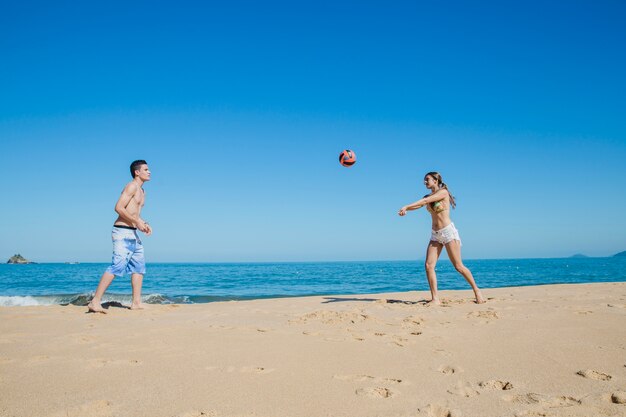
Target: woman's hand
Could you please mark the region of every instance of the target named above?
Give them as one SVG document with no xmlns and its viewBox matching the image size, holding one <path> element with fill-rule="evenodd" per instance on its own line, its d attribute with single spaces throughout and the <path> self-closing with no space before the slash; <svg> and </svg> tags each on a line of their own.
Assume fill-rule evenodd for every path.
<svg viewBox="0 0 626 417">
<path fill-rule="evenodd" d="M 399 217 L 400 216 L 404 216 L 405 215 L 407 210 L 406 206 L 402 207 L 398 212 Z"/>
</svg>

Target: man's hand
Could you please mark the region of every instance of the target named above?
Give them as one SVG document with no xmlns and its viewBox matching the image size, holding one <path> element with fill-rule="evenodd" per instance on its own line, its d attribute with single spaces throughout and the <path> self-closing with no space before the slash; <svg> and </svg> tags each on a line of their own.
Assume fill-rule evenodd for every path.
<svg viewBox="0 0 626 417">
<path fill-rule="evenodd" d="M 398 212 L 399 216 L 403 216 L 405 215 L 407 210 L 406 211 L 406 207 L 402 207 Z"/>
<path fill-rule="evenodd" d="M 146 222 L 144 222 L 147 229 L 144 233 L 148 236 L 150 236 L 152 233 L 152 229 L 150 225 Z"/>
<path fill-rule="evenodd" d="M 142 232 L 147 234 L 147 235 L 151 234 L 147 231 L 149 231 L 151 232 L 151 229 L 148 223 L 144 222 L 142 219 L 138 219 L 140 220 L 136 223 L 137 228 Z"/>
</svg>

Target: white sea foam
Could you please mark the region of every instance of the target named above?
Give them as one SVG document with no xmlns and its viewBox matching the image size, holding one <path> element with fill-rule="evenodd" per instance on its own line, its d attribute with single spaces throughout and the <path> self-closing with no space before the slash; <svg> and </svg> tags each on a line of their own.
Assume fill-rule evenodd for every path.
<svg viewBox="0 0 626 417">
<path fill-rule="evenodd" d="M 23 306 L 36 306 L 59 305 L 65 305 L 69 304 L 86 306 L 94 294 L 85 293 L 83 294 L 68 294 L 40 296 L 0 296 L 0 307 Z M 121 304 L 130 305 L 132 301 L 132 295 L 128 294 L 106 294 L 101 301 L 104 303 L 114 303 L 116 302 Z M 142 301 L 148 304 L 167 304 L 174 301 L 160 294 L 147 294 L 142 296 Z"/>
<path fill-rule="evenodd" d="M 30 306 L 45 305 L 49 305 L 53 304 L 53 300 L 51 298 L 49 301 L 44 299 L 39 301 L 37 298 L 30 296 L 0 296 L 0 306 Z"/>
</svg>

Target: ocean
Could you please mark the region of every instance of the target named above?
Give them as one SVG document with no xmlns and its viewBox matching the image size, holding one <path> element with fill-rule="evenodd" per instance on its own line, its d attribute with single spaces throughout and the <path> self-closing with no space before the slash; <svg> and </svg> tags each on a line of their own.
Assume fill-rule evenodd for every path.
<svg viewBox="0 0 626 417">
<path fill-rule="evenodd" d="M 143 302 L 156 304 L 173 303 L 203 303 L 216 301 L 299 296 L 417 291 L 429 290 L 422 261 L 371 261 L 364 262 L 214 263 L 160 263 L 148 264 L 148 270 L 143 283 Z M 16 306 L 62 304 L 87 305 L 107 264 L 92 263 L 70 264 L 49 263 L 24 265 L 0 264 L 0 306 Z M 598 258 L 512 259 L 482 260 L 465 260 L 465 265 L 471 269 L 480 288 L 487 288 L 552 284 L 610 282 L 626 281 L 626 257 Z M 449 261 L 441 259 L 437 267 L 439 290 L 469 289 L 469 285 L 454 269 Z M 102 302 L 113 301 L 128 304 L 131 298 L 130 277 L 116 277 Z"/>
</svg>

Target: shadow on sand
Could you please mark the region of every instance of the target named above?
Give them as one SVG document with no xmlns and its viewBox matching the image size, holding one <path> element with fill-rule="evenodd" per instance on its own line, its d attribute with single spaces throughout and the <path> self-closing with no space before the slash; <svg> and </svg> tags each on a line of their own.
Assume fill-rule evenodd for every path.
<svg viewBox="0 0 626 417">
<path fill-rule="evenodd" d="M 428 304 L 428 301 L 424 299 L 417 301 L 412 301 L 392 299 L 363 298 L 359 298 L 351 297 L 353 298 L 345 297 L 324 297 L 323 304 L 329 303 L 342 302 L 358 301 L 365 302 L 372 302 L 383 301 L 388 304 L 393 304 L 416 305 L 423 305 Z"/>
<path fill-rule="evenodd" d="M 119 302 L 115 301 L 110 301 L 112 302 L 105 302 L 101 304 L 102 308 L 106 310 L 107 310 L 112 307 L 113 308 L 119 308 L 131 310 L 129 306 L 126 306 Z M 97 313 L 93 311 L 88 311 L 84 314 L 88 314 Z"/>
</svg>

